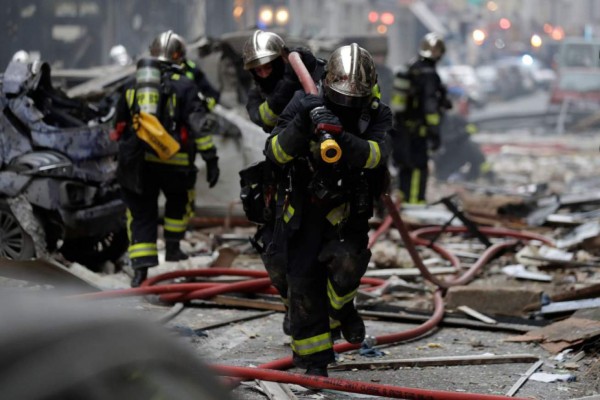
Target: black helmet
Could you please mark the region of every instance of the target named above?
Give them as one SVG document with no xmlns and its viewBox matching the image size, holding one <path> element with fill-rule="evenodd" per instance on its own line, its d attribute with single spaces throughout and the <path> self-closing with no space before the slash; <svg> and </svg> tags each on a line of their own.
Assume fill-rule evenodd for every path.
<svg viewBox="0 0 600 400">
<path fill-rule="evenodd" d="M 324 82 L 324 86 L 325 96 L 332 102 L 339 105 L 348 107 L 359 108 L 366 106 L 372 100 L 372 92 L 373 88 L 377 82 L 377 76 L 374 62 L 369 52 L 363 48 L 359 47 L 355 42 L 350 45 L 342 46 L 334 51 L 330 57 L 327 66 L 327 71 Z"/>
<path fill-rule="evenodd" d="M 154 39 L 149 49 L 152 56 L 157 58 L 162 61 L 177 63 L 178 64 L 182 62 L 186 54 L 186 45 L 183 38 L 171 30 L 162 33 Z"/>
</svg>

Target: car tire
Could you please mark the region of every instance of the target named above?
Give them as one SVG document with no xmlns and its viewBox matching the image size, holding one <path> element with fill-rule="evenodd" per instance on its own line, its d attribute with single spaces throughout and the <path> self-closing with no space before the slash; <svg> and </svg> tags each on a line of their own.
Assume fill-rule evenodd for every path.
<svg viewBox="0 0 600 400">
<path fill-rule="evenodd" d="M 0 200 L 0 257 L 16 260 L 28 260 L 34 258 L 36 254 L 34 243 L 30 235 L 26 233 L 8 204 L 5 200 Z"/>
</svg>

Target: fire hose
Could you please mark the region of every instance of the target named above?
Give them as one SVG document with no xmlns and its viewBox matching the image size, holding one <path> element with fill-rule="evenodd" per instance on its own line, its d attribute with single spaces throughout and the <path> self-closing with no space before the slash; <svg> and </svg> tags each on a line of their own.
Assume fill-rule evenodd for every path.
<svg viewBox="0 0 600 400">
<path fill-rule="evenodd" d="M 319 124 L 316 128 L 320 137 L 320 152 L 322 160 L 327 163 L 332 164 L 336 162 L 341 158 L 342 150 L 330 131 L 331 127 L 325 124 Z M 303 88 L 307 94 L 318 95 L 318 90 L 310 74 L 303 63 L 300 56 L 297 52 L 291 52 L 288 56 L 288 61 L 296 74 Z M 335 133 L 340 133 L 336 131 Z"/>
<path fill-rule="evenodd" d="M 79 298 L 93 299 L 126 296 L 154 294 L 161 294 L 161 300 L 175 302 L 210 298 L 219 294 L 234 292 L 258 292 L 275 294 L 276 290 L 271 287 L 266 271 L 241 270 L 225 268 L 204 269 L 168 272 L 148 279 L 138 288 L 101 292 L 75 296 Z M 259 366 L 259 368 L 250 368 L 215 366 L 222 374 L 246 379 L 250 378 L 301 384 L 319 388 L 326 388 L 391 397 L 414 399 L 426 398 L 435 399 L 506 399 L 510 397 L 425 390 L 347 381 L 332 378 L 314 377 L 280 372 L 275 370 L 293 367 L 292 357 L 285 357 Z M 381 226 L 388 230 L 393 223 L 400 233 L 413 260 L 425 278 L 441 288 L 462 284 L 471 280 L 482 266 L 500 251 L 515 245 L 515 241 L 490 246 L 483 255 L 463 276 L 448 282 L 438 280 L 430 274 L 416 250 L 414 242 L 424 243 L 428 241 L 420 237 L 437 232 L 434 228 L 426 228 L 409 233 L 389 195 L 383 195 L 382 199 L 390 214 Z M 423 335 L 438 325 L 443 318 L 444 310 L 442 292 L 439 288 L 434 294 L 434 312 L 429 320 L 413 329 L 393 334 L 370 338 L 370 345 L 380 345 L 394 343 L 414 338 Z M 158 285 L 159 282 L 184 277 L 207 277 L 220 275 L 237 276 L 251 278 L 243 281 L 231 283 L 183 283 Z M 510 236 L 525 240 L 540 240 L 546 243 L 552 242 L 540 235 L 499 229 L 493 230 L 481 229 L 485 233 Z M 334 346 L 334 351 L 340 353 L 360 348 L 360 344 L 341 343 Z M 383 283 L 381 279 L 363 278 L 360 283 L 375 287 Z M 374 236 L 378 237 L 383 233 L 380 229 Z M 464 232 L 457 228 L 451 232 Z M 423 397 L 426 392 L 428 397 Z"/>
</svg>

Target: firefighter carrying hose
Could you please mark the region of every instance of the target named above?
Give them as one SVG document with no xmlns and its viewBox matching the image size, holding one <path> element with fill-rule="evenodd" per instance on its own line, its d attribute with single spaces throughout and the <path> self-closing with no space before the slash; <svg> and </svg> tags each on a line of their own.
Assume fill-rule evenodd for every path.
<svg viewBox="0 0 600 400">
<path fill-rule="evenodd" d="M 288 54 L 292 51 L 298 52 L 304 64 L 316 83 L 320 79 L 324 70 L 324 61 L 317 59 L 307 48 L 299 48 L 289 49 L 281 37 L 275 33 L 258 30 L 245 43 L 243 53 L 244 68 L 252 74 L 255 84 L 250 90 L 246 107 L 250 118 L 254 123 L 262 127 L 265 132 L 270 132 L 276 124 L 277 119 L 296 91 L 303 88 L 287 60 Z"/>
<path fill-rule="evenodd" d="M 425 203 L 428 172 L 429 151 L 438 151 L 441 143 L 440 132 L 440 125 L 443 114 L 449 105 L 446 95 L 446 91 L 436 70 L 436 65 L 445 53 L 445 44 L 442 38 L 435 33 L 428 33 L 422 40 L 419 52 L 419 57 L 411 63 L 408 67 L 397 72 L 394 81 L 391 105 L 394 116 L 393 147 L 393 158 L 399 169 L 398 183 L 403 202 L 416 204 Z"/>
<path fill-rule="evenodd" d="M 210 187 L 215 185 L 219 177 L 217 150 L 209 133 L 204 127 L 206 119 L 206 110 L 199 99 L 196 85 L 183 75 L 183 70 L 168 57 L 160 56 L 156 58 L 144 58 L 138 61 L 135 82 L 128 86 L 117 107 L 115 136 L 119 141 L 119 161 L 117 174 L 128 211 L 128 227 L 130 239 L 129 256 L 135 273 L 131 283 L 131 287 L 137 287 L 146 279 L 148 268 L 158 265 L 157 239 L 158 197 L 161 191 L 166 197 L 164 216 L 164 235 L 166 243 L 166 261 L 177 261 L 187 259 L 187 255 L 181 251 L 180 244 L 187 227 L 190 203 L 188 192 L 190 185 L 196 178 L 196 170 L 192 168 L 196 152 L 200 153 L 207 166 L 207 179 Z"/>
<path fill-rule="evenodd" d="M 293 51 L 299 54 L 314 82 L 319 82 L 324 72 L 325 61 L 316 58 L 308 49 L 302 48 L 288 49 L 280 36 L 274 33 L 257 30 L 245 43 L 243 53 L 244 68 L 252 73 L 255 85 L 249 92 L 247 110 L 252 121 L 263 128 L 264 132 L 270 132 L 275 125 L 279 115 L 292 98 L 295 92 L 302 89 L 302 85 L 288 61 L 288 54 Z M 286 309 L 288 304 L 285 254 L 277 252 L 273 246 L 266 252 L 274 233 L 275 186 L 279 179 L 280 169 L 267 158 L 241 171 L 242 183 L 242 201 L 248 219 L 259 225 L 253 242 L 263 261 L 273 284 L 278 289 Z M 289 316 L 286 311 L 283 323 L 283 329 L 286 334 L 290 335 Z"/>
<path fill-rule="evenodd" d="M 361 343 L 365 336 L 365 326 L 354 305 L 354 300 L 361 278 L 366 270 L 371 254 L 367 247 L 368 239 L 368 221 L 373 211 L 373 201 L 384 189 L 387 176 L 386 165 L 390 147 L 386 132 L 391 129 L 392 116 L 388 107 L 382 104 L 374 93 L 377 77 L 373 59 L 366 50 L 354 43 L 334 50 L 329 60 L 323 84 L 323 94 L 316 95 L 297 92 L 280 116 L 277 124 L 267 142 L 266 154 L 282 171 L 276 197 L 275 234 L 267 250 L 285 254 L 293 355 L 296 366 L 306 368 L 306 374 L 327 376 L 327 365 L 334 361 L 332 329 L 339 326 L 345 339 L 352 343 Z M 318 145 L 326 133 L 339 145 L 339 159 L 324 160 Z"/>
</svg>

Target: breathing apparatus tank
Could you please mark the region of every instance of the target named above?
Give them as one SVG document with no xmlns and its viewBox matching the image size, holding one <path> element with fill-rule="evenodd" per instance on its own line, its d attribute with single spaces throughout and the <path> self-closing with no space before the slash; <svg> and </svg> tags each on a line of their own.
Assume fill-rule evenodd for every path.
<svg viewBox="0 0 600 400">
<path fill-rule="evenodd" d="M 142 58 L 137 62 L 136 79 L 136 98 L 140 112 L 148 113 L 153 115 L 157 115 L 158 108 L 160 100 L 161 82 L 161 61 L 155 58 Z"/>
</svg>

